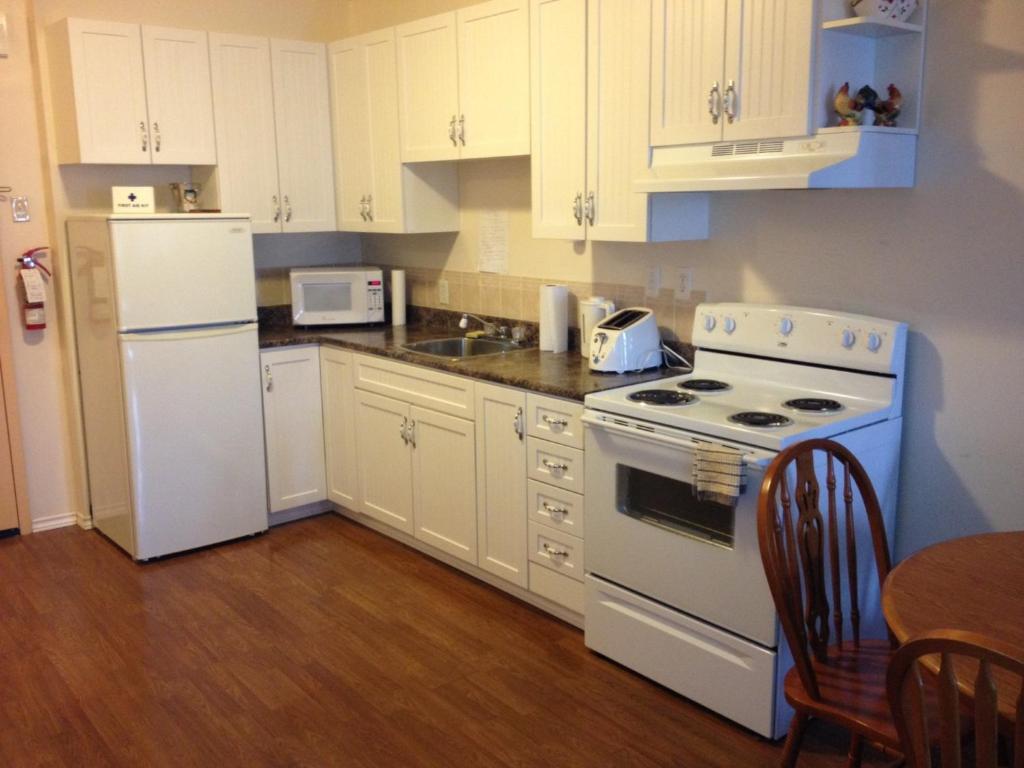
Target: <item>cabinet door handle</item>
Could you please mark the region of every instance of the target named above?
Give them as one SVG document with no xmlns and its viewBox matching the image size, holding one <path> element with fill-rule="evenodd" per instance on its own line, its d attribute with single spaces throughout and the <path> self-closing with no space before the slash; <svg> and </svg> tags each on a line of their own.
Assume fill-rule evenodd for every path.
<svg viewBox="0 0 1024 768">
<path fill-rule="evenodd" d="M 542 507 L 551 516 L 560 520 L 564 519 L 564 517 L 568 515 L 569 511 L 566 507 L 559 507 L 552 505 L 547 502 L 543 502 Z"/>
<path fill-rule="evenodd" d="M 587 221 L 590 226 L 594 226 L 596 215 L 596 203 L 595 194 L 592 190 L 587 196 L 585 206 L 585 214 Z"/>
<path fill-rule="evenodd" d="M 563 428 L 568 426 L 569 423 L 567 419 L 561 418 L 551 417 L 546 414 L 542 416 L 542 421 L 552 427 L 559 427 Z"/>
<path fill-rule="evenodd" d="M 141 141 L 141 152 L 148 152 L 148 134 L 146 130 L 146 126 L 144 121 L 140 121 L 139 125 Z"/>
<path fill-rule="evenodd" d="M 154 152 L 161 152 L 161 136 L 159 126 L 157 122 L 153 122 L 153 128 Z"/>
<path fill-rule="evenodd" d="M 270 364 L 266 364 L 264 368 L 266 384 L 265 383 L 265 388 L 267 392 L 271 392 L 273 385 L 273 381 Z"/>
<path fill-rule="evenodd" d="M 583 198 L 582 193 L 577 193 L 573 201 L 573 215 L 578 225 L 582 226 L 583 222 Z"/>
<path fill-rule="evenodd" d="M 569 557 L 569 551 L 552 547 L 547 543 L 545 541 L 542 545 L 543 549 L 550 557 L 554 558 Z"/>
<path fill-rule="evenodd" d="M 711 116 L 713 124 L 717 125 L 721 117 L 722 101 L 719 81 L 715 81 L 710 90 L 708 96 L 708 109 Z"/>
<path fill-rule="evenodd" d="M 456 134 L 456 116 L 453 114 L 449 124 L 448 136 L 453 145 L 457 147 L 458 145 Z"/>
<path fill-rule="evenodd" d="M 464 147 L 466 143 L 465 136 L 465 115 L 460 115 L 458 122 L 458 135 L 459 141 Z"/>
<path fill-rule="evenodd" d="M 285 212 L 285 216 L 284 218 L 285 222 L 290 222 L 292 218 L 292 209 L 289 198 L 286 194 L 283 198 Z"/>
<path fill-rule="evenodd" d="M 520 406 L 516 411 L 516 414 L 513 420 L 513 428 L 520 441 L 522 441 L 524 436 L 523 419 L 523 410 Z"/>
<path fill-rule="evenodd" d="M 734 80 L 729 80 L 725 92 L 725 113 L 728 121 L 731 125 L 737 117 L 738 95 L 736 85 Z"/>
<path fill-rule="evenodd" d="M 360 214 L 361 218 L 365 221 L 367 220 L 366 203 L 366 196 L 362 196 L 360 200 Z"/>
<path fill-rule="evenodd" d="M 281 208 L 277 197 L 276 195 L 272 197 L 272 204 L 274 208 L 273 220 L 276 224 L 280 221 L 281 215 Z"/>
<path fill-rule="evenodd" d="M 413 448 L 416 449 L 416 443 L 415 428 L 416 424 L 415 420 L 410 420 L 409 425 L 408 431 L 409 441 Z"/>
<path fill-rule="evenodd" d="M 366 205 L 367 217 L 368 221 L 373 222 L 374 220 L 372 204 L 373 204 L 373 199 L 371 194 L 366 197 Z"/>
<path fill-rule="evenodd" d="M 406 445 L 408 445 L 409 441 L 408 432 L 407 434 L 408 426 L 408 421 L 406 417 L 403 417 L 403 421 L 400 430 L 400 435 Z"/>
<path fill-rule="evenodd" d="M 552 472 L 563 472 L 568 470 L 569 466 L 564 463 L 552 462 L 546 459 L 542 459 L 542 464 Z"/>
</svg>

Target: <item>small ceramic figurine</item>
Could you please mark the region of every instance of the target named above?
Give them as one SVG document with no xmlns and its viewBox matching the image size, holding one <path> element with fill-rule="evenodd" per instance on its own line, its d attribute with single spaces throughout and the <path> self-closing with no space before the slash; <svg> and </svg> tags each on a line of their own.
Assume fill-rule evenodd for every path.
<svg viewBox="0 0 1024 768">
<path fill-rule="evenodd" d="M 858 109 L 862 110 L 866 109 L 874 111 L 878 100 L 878 93 L 868 85 L 864 85 L 857 93 L 855 100 Z"/>
<path fill-rule="evenodd" d="M 838 126 L 855 126 L 860 125 L 863 118 L 862 111 L 862 107 L 857 104 L 856 99 L 850 96 L 850 87 L 848 81 L 839 88 L 834 100 L 834 106 L 835 112 L 839 118 Z"/>
<path fill-rule="evenodd" d="M 883 101 L 877 101 L 875 108 L 875 117 L 874 126 L 895 127 L 897 124 L 896 120 L 900 116 L 902 101 L 902 95 L 898 88 L 893 84 L 889 84 L 887 88 L 888 94 L 888 98 Z"/>
</svg>

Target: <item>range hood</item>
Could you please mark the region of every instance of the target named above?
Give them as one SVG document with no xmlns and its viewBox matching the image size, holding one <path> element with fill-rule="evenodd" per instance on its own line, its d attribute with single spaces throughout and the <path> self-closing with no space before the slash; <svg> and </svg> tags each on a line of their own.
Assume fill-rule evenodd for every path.
<svg viewBox="0 0 1024 768">
<path fill-rule="evenodd" d="M 744 141 L 652 148 L 649 171 L 634 181 L 634 191 L 647 193 L 746 190 L 836 188 L 913 187 L 917 132 L 888 128 L 860 127 L 851 129 L 823 129 L 815 135 L 794 138 Z"/>
</svg>

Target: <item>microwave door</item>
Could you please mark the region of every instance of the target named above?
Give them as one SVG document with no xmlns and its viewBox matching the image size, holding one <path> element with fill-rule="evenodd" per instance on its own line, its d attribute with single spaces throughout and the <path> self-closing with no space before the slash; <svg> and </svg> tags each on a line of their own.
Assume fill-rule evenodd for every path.
<svg viewBox="0 0 1024 768">
<path fill-rule="evenodd" d="M 336 280 L 305 281 L 300 284 L 300 307 L 296 308 L 295 321 L 305 324 L 358 322 L 366 317 L 366 301 L 365 290 L 360 290 L 351 279 Z"/>
</svg>

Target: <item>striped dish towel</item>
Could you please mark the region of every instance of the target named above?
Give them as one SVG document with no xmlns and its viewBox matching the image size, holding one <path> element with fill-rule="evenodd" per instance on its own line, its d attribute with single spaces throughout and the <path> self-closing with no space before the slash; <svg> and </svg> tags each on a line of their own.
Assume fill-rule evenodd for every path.
<svg viewBox="0 0 1024 768">
<path fill-rule="evenodd" d="M 700 443 L 696 449 L 693 467 L 693 485 L 698 499 L 733 506 L 746 487 L 746 469 L 743 459 L 743 454 L 740 450 L 714 443 Z"/>
</svg>

